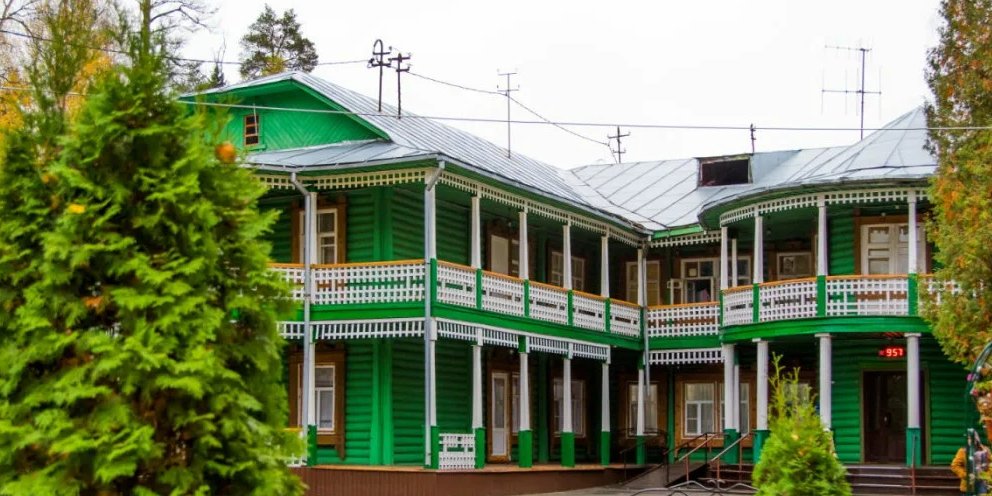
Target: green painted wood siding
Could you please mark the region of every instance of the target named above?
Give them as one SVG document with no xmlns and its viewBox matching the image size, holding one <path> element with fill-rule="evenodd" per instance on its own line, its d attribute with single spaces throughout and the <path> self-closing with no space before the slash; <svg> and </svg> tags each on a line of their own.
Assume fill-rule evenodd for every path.
<svg viewBox="0 0 992 496">
<path fill-rule="evenodd" d="M 471 433 L 472 397 L 472 357 L 471 344 L 463 341 L 443 340 L 437 340 L 435 350 L 437 373 L 436 387 L 437 391 L 437 415 L 438 425 L 441 432 L 464 433 Z"/>
<path fill-rule="evenodd" d="M 393 380 L 392 384 L 393 404 L 393 460 L 396 465 L 422 465 L 424 461 L 424 382 L 423 339 L 400 339 L 393 342 Z"/>
<path fill-rule="evenodd" d="M 336 143 L 344 141 L 376 139 L 377 136 L 348 116 L 337 114 L 308 113 L 258 109 L 254 111 L 259 118 L 260 145 L 251 149 L 273 150 Z M 238 102 L 244 105 L 256 105 L 260 107 L 278 107 L 325 110 L 329 107 L 323 102 L 301 90 L 294 90 L 250 98 Z M 252 109 L 234 109 L 230 111 L 231 120 L 225 128 L 226 137 L 239 148 L 243 148 L 243 135 L 244 117 L 253 113 Z"/>
<path fill-rule="evenodd" d="M 936 340 L 925 335 L 921 340 L 921 360 L 926 382 L 925 394 L 929 397 L 924 418 L 928 425 L 928 430 L 925 434 L 927 453 L 927 460 L 931 465 L 948 466 L 964 440 L 963 434 L 966 427 L 966 409 L 973 408 L 972 400 L 964 398 L 967 372 L 963 366 L 950 362 L 943 354 Z"/>
<path fill-rule="evenodd" d="M 417 191 L 409 187 L 397 188 L 393 191 L 391 206 L 393 220 L 392 225 L 392 242 L 395 259 L 424 259 L 424 232 L 423 221 L 424 215 L 423 188 L 421 184 Z M 441 256 L 441 247 L 448 242 L 438 233 L 437 238 L 439 246 L 439 256 Z"/>
<path fill-rule="evenodd" d="M 264 238 L 271 244 L 272 250 L 270 254 L 270 260 L 280 263 L 291 263 L 293 258 L 292 249 L 292 244 L 291 215 L 293 200 L 291 197 L 276 198 L 266 199 L 260 202 L 260 210 L 265 211 L 277 211 L 279 216 L 273 224 L 271 230 Z"/>
<path fill-rule="evenodd" d="M 345 238 L 347 247 L 346 252 L 346 262 L 362 262 L 375 261 L 376 248 L 375 244 L 376 222 L 375 202 L 372 189 L 365 189 L 350 192 L 347 196 L 346 217 L 347 217 Z"/>
<path fill-rule="evenodd" d="M 855 256 L 861 250 L 854 246 L 855 240 L 855 228 L 853 212 L 849 207 L 829 207 L 829 232 L 828 237 L 829 275 L 850 275 L 855 273 Z"/>
<path fill-rule="evenodd" d="M 371 464 L 371 437 L 373 428 L 379 428 L 372 425 L 373 396 L 373 343 L 369 341 L 354 341 L 348 343 L 346 356 L 345 425 L 345 443 L 346 464 Z"/>
</svg>

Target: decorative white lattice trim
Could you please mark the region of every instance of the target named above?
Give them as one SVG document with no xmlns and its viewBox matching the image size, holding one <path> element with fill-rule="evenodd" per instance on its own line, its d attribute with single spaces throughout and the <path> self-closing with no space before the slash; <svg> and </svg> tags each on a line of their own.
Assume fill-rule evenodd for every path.
<svg viewBox="0 0 992 496">
<path fill-rule="evenodd" d="M 302 339 L 304 336 L 304 322 L 299 322 L 281 321 L 277 323 L 280 335 L 285 339 Z"/>
<path fill-rule="evenodd" d="M 294 188 L 287 175 L 261 174 L 255 174 L 255 177 L 269 189 L 290 189 Z"/>
<path fill-rule="evenodd" d="M 475 439 L 475 435 L 470 433 L 440 433 L 440 449 L 438 455 L 438 466 L 439 470 L 444 470 L 475 469 L 475 454 L 476 450 Z"/>
<path fill-rule="evenodd" d="M 721 233 L 718 231 L 706 231 L 699 233 L 670 237 L 651 241 L 650 247 L 657 248 L 703 244 L 718 243 L 721 239 Z"/>
<path fill-rule="evenodd" d="M 545 337 L 528 337 L 529 347 L 532 351 L 539 351 L 547 353 L 568 356 L 570 351 L 570 343 Z"/>
<path fill-rule="evenodd" d="M 363 339 L 372 338 L 393 338 L 423 336 L 424 318 L 414 318 L 412 319 L 391 319 L 369 320 L 339 321 L 321 321 L 311 322 L 315 340 Z"/>
<path fill-rule="evenodd" d="M 476 342 L 478 339 L 479 329 L 473 325 L 442 319 L 437 319 L 437 333 L 439 337 Z"/>
<path fill-rule="evenodd" d="M 610 358 L 610 348 L 602 346 L 591 345 L 583 343 L 572 343 L 572 355 L 575 357 L 580 357 L 609 362 Z"/>
<path fill-rule="evenodd" d="M 422 182 L 428 169 L 424 168 L 406 169 L 360 172 L 336 174 L 298 176 L 299 181 L 308 186 L 323 190 L 346 189 L 418 182 Z M 294 188 L 287 175 L 258 173 L 254 175 L 269 189 L 290 189 Z"/>
<path fill-rule="evenodd" d="M 857 203 L 893 202 L 908 201 L 910 192 L 914 192 L 917 200 L 926 199 L 928 190 L 924 188 L 876 188 L 856 190 L 826 192 L 828 193 L 790 196 L 762 202 L 727 211 L 720 215 L 720 225 L 724 226 L 760 215 L 776 212 L 804 208 L 816 207 L 821 197 L 827 205 L 839 205 Z"/>
<path fill-rule="evenodd" d="M 685 349 L 671 350 L 651 351 L 649 360 L 652 365 L 669 365 L 692 364 L 718 363 L 723 360 L 722 348 L 697 348 L 695 349 Z"/>
<path fill-rule="evenodd" d="M 574 226 L 593 232 L 611 237 L 632 246 L 638 246 L 643 241 L 642 237 L 611 226 L 607 223 L 576 214 L 522 197 L 484 183 L 467 178 L 445 171 L 440 175 L 440 182 L 448 186 L 465 191 L 519 210 L 525 209 L 529 212 L 564 224 L 570 222 Z"/>
<path fill-rule="evenodd" d="M 566 356 L 570 355 L 598 360 L 610 360 L 610 346 L 602 345 L 499 328 L 485 325 L 469 323 L 442 318 L 436 319 L 438 336 L 447 338 L 475 342 L 479 339 L 480 332 L 482 344 L 492 345 L 513 348 L 519 348 L 519 338 L 523 335 L 527 340 L 527 350 L 532 351 L 537 351 Z"/>
</svg>

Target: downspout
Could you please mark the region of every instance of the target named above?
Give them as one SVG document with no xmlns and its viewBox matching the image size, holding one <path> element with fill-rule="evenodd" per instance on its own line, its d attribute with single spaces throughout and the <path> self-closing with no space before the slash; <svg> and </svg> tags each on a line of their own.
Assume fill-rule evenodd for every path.
<svg viewBox="0 0 992 496">
<path fill-rule="evenodd" d="M 312 246 L 314 220 L 313 195 L 297 178 L 297 172 L 292 172 L 290 176 L 290 182 L 304 197 L 304 261 L 303 330 L 303 361 L 302 390 L 305 395 L 305 400 L 301 402 L 300 422 L 304 439 L 308 440 L 308 456 L 309 450 L 310 427 L 316 422 L 311 423 L 311 418 L 315 416 L 313 411 L 315 407 L 314 400 L 313 376 L 314 370 L 313 337 L 311 325 L 311 311 L 313 279 L 312 272 L 313 251 Z M 308 465 L 315 462 L 308 457 Z"/>
<path fill-rule="evenodd" d="M 642 272 L 639 276 L 643 279 L 641 283 L 643 289 L 640 302 L 638 302 L 641 308 L 641 321 L 643 345 L 644 349 L 643 356 L 644 364 L 645 386 L 647 390 L 645 394 L 645 401 L 646 403 L 651 389 L 650 374 L 650 363 L 649 334 L 647 330 L 647 305 L 648 299 L 647 294 L 648 290 L 647 277 L 648 253 L 650 246 L 650 236 L 643 243 L 643 255 Z M 655 401 L 658 401 L 656 396 Z M 645 413 L 647 411 L 645 406 Z"/>
<path fill-rule="evenodd" d="M 435 290 L 434 269 L 436 265 L 436 238 L 434 188 L 445 168 L 445 161 L 439 161 L 436 169 L 425 177 L 424 245 L 425 263 L 425 280 L 424 309 L 425 313 L 424 330 L 424 346 L 425 382 L 424 386 L 425 404 L 425 466 L 438 469 L 439 454 L 435 452 L 438 446 L 435 440 L 439 435 L 436 422 L 435 369 L 433 348 L 436 334 L 432 312 L 432 302 Z"/>
</svg>

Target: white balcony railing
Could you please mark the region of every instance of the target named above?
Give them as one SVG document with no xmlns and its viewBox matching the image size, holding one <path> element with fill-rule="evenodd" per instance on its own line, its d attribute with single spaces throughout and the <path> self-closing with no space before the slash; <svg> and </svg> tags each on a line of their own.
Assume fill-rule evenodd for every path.
<svg viewBox="0 0 992 496">
<path fill-rule="evenodd" d="M 529 304 L 530 316 L 535 319 L 565 325 L 568 323 L 568 292 L 562 288 L 534 282 L 530 282 L 529 295 L 530 300 Z"/>
<path fill-rule="evenodd" d="M 578 327 L 590 330 L 599 331 L 605 330 L 605 308 L 606 310 L 605 298 L 585 293 L 573 291 L 573 324 Z"/>
<path fill-rule="evenodd" d="M 438 468 L 441 470 L 452 470 L 475 469 L 476 447 L 476 439 L 474 434 L 468 433 L 440 433 L 440 449 L 438 455 Z"/>
<path fill-rule="evenodd" d="M 760 315 L 758 319 L 762 322 L 814 317 L 817 315 L 817 289 L 815 277 L 802 279 L 779 281 L 763 284 L 759 288 Z"/>
<path fill-rule="evenodd" d="M 715 335 L 719 333 L 719 302 L 705 302 L 687 304 L 650 307 L 647 311 L 648 333 L 649 337 L 661 337 L 668 338 L 694 336 Z"/>
<path fill-rule="evenodd" d="M 830 276 L 826 278 L 826 316 L 899 316 L 908 315 L 909 308 L 908 287 L 908 280 L 906 276 Z"/>
<path fill-rule="evenodd" d="M 640 327 L 641 317 L 640 307 L 631 303 L 619 300 L 611 300 L 610 323 L 610 328 L 613 333 L 631 337 L 635 337 L 640 335 L 641 331 Z"/>
</svg>

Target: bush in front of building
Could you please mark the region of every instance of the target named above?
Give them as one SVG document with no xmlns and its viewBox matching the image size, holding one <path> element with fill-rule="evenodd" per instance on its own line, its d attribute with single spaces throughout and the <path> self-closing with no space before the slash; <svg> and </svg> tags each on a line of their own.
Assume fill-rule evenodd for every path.
<svg viewBox="0 0 992 496">
<path fill-rule="evenodd" d="M 774 356 L 774 373 L 769 380 L 772 394 L 769 423 L 770 435 L 763 448 L 760 459 L 755 467 L 753 479 L 759 495 L 822 496 L 847 496 L 852 494 L 851 488 L 846 479 L 846 470 L 837 458 L 833 448 L 831 433 L 824 429 L 808 387 L 803 388 L 798 379 L 798 368 L 785 373 L 780 363 L 780 356 Z"/>
</svg>

